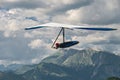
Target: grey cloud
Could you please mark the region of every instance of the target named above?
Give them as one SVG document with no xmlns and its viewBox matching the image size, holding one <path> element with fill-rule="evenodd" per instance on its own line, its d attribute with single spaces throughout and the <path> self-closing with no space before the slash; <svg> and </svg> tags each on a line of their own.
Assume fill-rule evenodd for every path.
<svg viewBox="0 0 120 80">
<path fill-rule="evenodd" d="M 52 10 L 50 10 L 52 11 L 48 13 L 51 14 L 56 14 L 57 15 L 62 13 L 63 14 L 67 11 L 69 10 L 76 9 L 86 6 L 87 6 L 93 3 L 95 1 L 93 0 L 75 0 L 74 3 L 68 4 L 62 4 L 58 6 L 57 4 Z M 78 13 L 78 15 L 79 15 L 79 14 Z"/>
<path fill-rule="evenodd" d="M 6 1 L 1 1 L 1 4 L 0 2 L 1 7 L 9 9 L 16 8 L 22 8 L 29 9 L 39 8 L 43 7 L 41 8 L 46 7 L 46 4 L 41 0 L 29 0 L 31 1 L 27 0 L 20 0 L 18 1 L 12 1 L 14 2 Z"/>
<path fill-rule="evenodd" d="M 43 8 L 41 9 L 46 10 L 46 13 L 43 14 L 45 14 L 51 18 L 53 18 L 53 19 L 51 19 L 52 20 L 55 18 L 53 17 L 55 16 L 62 15 L 66 17 L 64 18 L 68 18 L 71 15 L 69 14 L 66 14 L 67 11 L 72 10 L 79 10 L 78 14 L 77 12 L 78 17 L 80 17 L 80 19 L 75 21 L 80 22 L 85 24 L 100 25 L 104 25 L 120 23 L 120 8 L 119 10 L 120 4 L 119 6 L 120 2 L 119 0 L 113 0 L 115 1 L 111 0 L 107 1 L 103 0 L 75 0 L 69 4 L 70 3 L 65 3 L 61 1 L 56 1 L 56 3 L 55 3 L 52 1 L 47 1 L 47 2 L 43 0 L 30 0 L 32 1 L 24 0 L 20 0 L 11 2 L 9 1 L 3 0 L 5 1 L 1 1 L 0 5 L 2 6 L 0 7 L 9 8 L 23 8 L 28 9 Z M 73 19 L 73 23 L 74 21 L 75 19 Z M 40 13 L 42 13 L 41 11 Z M 49 18 L 49 22 L 50 20 Z M 62 20 L 61 18 L 60 20 Z M 68 22 L 67 20 L 66 22 Z M 72 12 L 71 14 L 72 15 Z"/>
<path fill-rule="evenodd" d="M 89 3 L 89 1 L 88 2 L 89 4 L 84 6 L 81 6 L 80 8 L 80 5 L 79 5 L 79 9 L 78 7 L 74 8 L 76 7 L 70 8 L 68 5 L 68 7 L 64 5 L 62 6 L 64 7 L 57 8 L 55 8 L 59 10 L 56 12 L 57 11 L 53 11 L 57 13 L 57 15 L 52 18 L 53 21 L 62 22 L 60 21 L 73 23 L 77 24 L 76 23 L 88 24 L 93 25 L 104 25 L 119 24 L 120 22 L 120 7 L 119 3 L 120 5 L 120 0 L 113 0 L 115 1 L 111 0 L 108 1 L 104 0 L 95 0 L 93 1 L 92 1 Z M 62 14 L 58 14 L 60 9 L 61 9 L 61 13 L 62 12 L 62 8 L 63 8 L 63 12 Z M 73 5 L 78 4 L 81 4 L 79 3 L 76 3 Z"/>
<path fill-rule="evenodd" d="M 120 8 L 119 10 L 120 6 L 120 1 L 118 0 L 113 1 L 113 0 L 106 1 L 104 0 L 96 0 L 94 3 L 94 4 L 84 8 L 83 8 L 82 12 L 83 10 L 83 16 L 84 16 L 81 20 L 82 23 L 84 23 L 96 25 L 104 25 L 113 24 L 120 23 Z"/>
<path fill-rule="evenodd" d="M 51 11 L 48 11 L 48 15 L 50 14 L 54 14 L 58 15 L 56 14 L 60 13 L 58 14 L 63 13 L 67 11 L 72 9 L 76 9 L 82 7 L 87 6 L 93 3 L 95 1 L 93 0 L 75 0 L 71 3 L 70 4 L 68 3 L 64 4 L 64 1 L 59 1 L 55 0 L 58 2 L 54 3 L 54 1 L 47 1 L 47 2 L 43 0 L 34 0 L 28 1 L 30 0 L 25 0 L 11 1 L 13 2 L 9 1 L 3 0 L 5 1 L 1 1 L 0 6 L 1 4 L 0 8 L 1 7 L 9 9 L 18 8 L 33 9 L 38 8 L 42 8 L 47 10 L 47 9 Z M 55 7 L 52 7 L 53 6 Z"/>
<path fill-rule="evenodd" d="M 120 45 L 120 41 L 116 40 L 112 41 L 114 40 L 104 40 L 100 41 L 92 42 L 92 44 L 97 45 L 105 45 L 103 46 L 108 45 L 112 45 L 110 44 L 116 45 Z"/>
<path fill-rule="evenodd" d="M 97 45 L 120 45 L 120 40 L 119 36 L 111 36 L 105 40 L 97 41 L 92 43 L 92 44 Z"/>
<path fill-rule="evenodd" d="M 25 19 L 36 21 L 38 21 L 36 17 L 32 16 L 33 17 L 25 17 Z"/>
</svg>

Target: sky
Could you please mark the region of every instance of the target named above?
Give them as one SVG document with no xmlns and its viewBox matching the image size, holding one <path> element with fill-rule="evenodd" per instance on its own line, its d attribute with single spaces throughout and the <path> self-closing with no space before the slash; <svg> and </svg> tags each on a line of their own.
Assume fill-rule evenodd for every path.
<svg viewBox="0 0 120 80">
<path fill-rule="evenodd" d="M 116 28 L 119 30 L 107 32 L 95 31 L 75 30 L 67 30 L 66 33 L 66 40 L 76 40 L 80 42 L 79 44 L 71 48 L 82 49 L 91 48 L 97 50 L 103 50 L 107 51 L 112 52 L 115 54 L 120 55 L 120 4 L 120 0 L 59 0 L 61 1 L 55 0 L 46 0 L 48 1 L 42 0 L 0 0 L 0 64 L 8 65 L 11 64 L 32 64 L 39 63 L 43 58 L 52 54 L 59 50 L 55 50 L 51 48 L 52 43 L 57 35 L 60 29 L 56 28 L 46 28 L 35 30 L 29 31 L 25 31 L 24 28 L 50 22 L 54 22 L 67 24 L 78 25 L 86 25 L 92 27 L 105 27 Z M 59 38 L 58 42 L 60 42 L 62 38 Z"/>
</svg>

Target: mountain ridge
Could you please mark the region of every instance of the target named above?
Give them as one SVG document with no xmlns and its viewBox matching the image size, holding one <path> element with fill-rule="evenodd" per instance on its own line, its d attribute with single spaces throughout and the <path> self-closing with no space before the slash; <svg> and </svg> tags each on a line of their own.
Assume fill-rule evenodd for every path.
<svg viewBox="0 0 120 80">
<path fill-rule="evenodd" d="M 95 59 L 96 56 L 97 58 L 99 57 L 99 60 L 101 55 L 102 57 L 102 53 L 106 53 L 106 56 L 108 52 L 108 55 L 113 56 L 114 55 L 115 57 L 115 54 L 109 53 L 111 52 L 102 51 L 98 51 L 91 49 L 79 50 L 73 49 L 71 49 L 67 50 L 61 50 L 60 52 L 56 52 L 56 53 L 42 60 L 41 62 L 50 63 L 59 64 L 57 65 L 62 65 L 71 66 L 69 64 L 73 63 L 75 66 L 75 62 L 78 62 L 78 66 L 80 64 L 84 64 L 89 65 L 89 64 L 94 66 L 94 62 L 93 64 L 92 59 Z M 94 54 L 96 55 L 95 57 Z"/>
<path fill-rule="evenodd" d="M 63 49 L 65 50 L 60 50 L 54 54 L 43 59 L 40 63 L 33 66 L 31 67 L 33 68 L 23 73 L 18 75 L 14 74 L 17 76 L 19 76 L 25 80 L 104 80 L 111 76 L 120 77 L 120 65 L 119 60 L 120 62 L 120 56 L 118 56 L 109 52 L 105 51 L 98 51 L 91 49 L 78 50 L 74 49 Z"/>
<path fill-rule="evenodd" d="M 24 74 L 25 75 L 34 75 L 34 77 L 31 76 L 29 79 L 34 80 L 40 80 L 38 79 L 49 80 L 49 79 L 52 80 L 85 80 L 102 80 L 112 76 L 115 76 L 120 77 L 120 68 L 119 70 L 120 65 L 119 64 L 120 56 L 118 56 L 109 52 L 105 51 L 97 51 L 90 49 L 81 50 L 71 49 L 66 50 L 65 48 L 65 50 L 61 50 L 50 56 L 44 59 L 32 70 L 31 70 Z M 34 74 L 31 74 L 32 73 Z"/>
</svg>

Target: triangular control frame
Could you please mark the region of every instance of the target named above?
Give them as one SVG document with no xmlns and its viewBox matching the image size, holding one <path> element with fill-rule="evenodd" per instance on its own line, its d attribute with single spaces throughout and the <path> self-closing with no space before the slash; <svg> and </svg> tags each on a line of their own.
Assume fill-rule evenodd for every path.
<svg viewBox="0 0 120 80">
<path fill-rule="evenodd" d="M 63 40 L 63 44 L 65 41 L 65 28 L 63 27 L 61 27 L 60 31 L 53 43 L 51 47 L 54 48 L 54 46 L 60 35 L 62 32 Z"/>
</svg>

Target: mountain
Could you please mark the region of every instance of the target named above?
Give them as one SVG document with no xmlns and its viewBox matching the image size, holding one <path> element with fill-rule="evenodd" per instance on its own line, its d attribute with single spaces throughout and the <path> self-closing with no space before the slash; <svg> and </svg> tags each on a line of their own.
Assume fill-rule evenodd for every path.
<svg viewBox="0 0 120 80">
<path fill-rule="evenodd" d="M 5 71 L 5 69 L 6 69 L 4 65 L 0 65 L 0 71 Z"/>
<path fill-rule="evenodd" d="M 36 64 L 32 65 L 28 65 L 18 64 L 11 64 L 7 66 L 1 65 L 0 66 L 0 71 L 3 72 L 14 72 L 16 74 L 22 74 L 32 69 L 33 69 Z"/>
<path fill-rule="evenodd" d="M 106 80 L 120 80 L 120 78 L 116 77 L 110 77 Z"/>
<path fill-rule="evenodd" d="M 18 69 L 24 65 L 21 64 L 12 64 L 7 66 L 1 65 L 0 66 L 0 71 L 4 72 L 5 71 L 14 71 Z"/>
<path fill-rule="evenodd" d="M 51 63 L 64 66 L 71 67 L 77 67 L 91 65 L 91 66 L 95 64 L 92 62 L 92 58 L 90 57 L 94 56 L 92 55 L 98 52 L 91 49 L 83 50 L 70 49 L 68 50 L 62 50 L 46 58 L 41 61 L 41 62 L 50 63 Z"/>
<path fill-rule="evenodd" d="M 118 56 L 112 53 L 104 51 L 97 51 L 90 49 L 81 50 L 71 49 L 62 49 L 64 50 L 60 50 L 54 54 L 44 59 L 38 64 L 31 66 L 33 67 L 28 66 L 26 69 L 23 65 L 23 68 L 18 70 L 18 73 L 20 72 L 20 74 L 17 74 L 14 72 L 11 80 L 16 80 L 15 77 L 20 77 L 21 79 L 22 80 L 105 80 L 109 77 L 115 76 L 116 77 L 120 77 L 120 56 Z M 10 73 L 2 73 L 5 75 Z M 5 80 L 3 76 L 2 75 L 2 79 Z M 23 71 L 23 73 L 22 73 L 19 71 Z M 1 78 L 1 73 L 0 74 L 0 78 Z M 110 80 L 111 78 L 107 79 Z M 24 71 L 25 69 L 25 73 Z M 8 76 L 10 77 L 12 76 Z"/>
<path fill-rule="evenodd" d="M 82 50 L 70 49 L 68 50 L 61 50 L 54 54 L 42 60 L 40 64 L 39 64 L 33 69 L 25 73 L 24 76 L 30 76 L 29 79 L 30 80 L 103 80 L 109 77 L 114 76 L 120 77 L 120 56 L 118 56 L 109 52 L 103 51 L 97 51 L 90 49 Z"/>
<path fill-rule="evenodd" d="M 28 71 L 33 69 L 35 65 L 36 64 L 32 65 L 24 65 L 18 68 L 13 72 L 16 74 L 23 74 Z"/>
<path fill-rule="evenodd" d="M 0 70 L 0 80 L 26 80 L 20 75 L 15 74 L 12 72 L 1 72 Z"/>
</svg>

